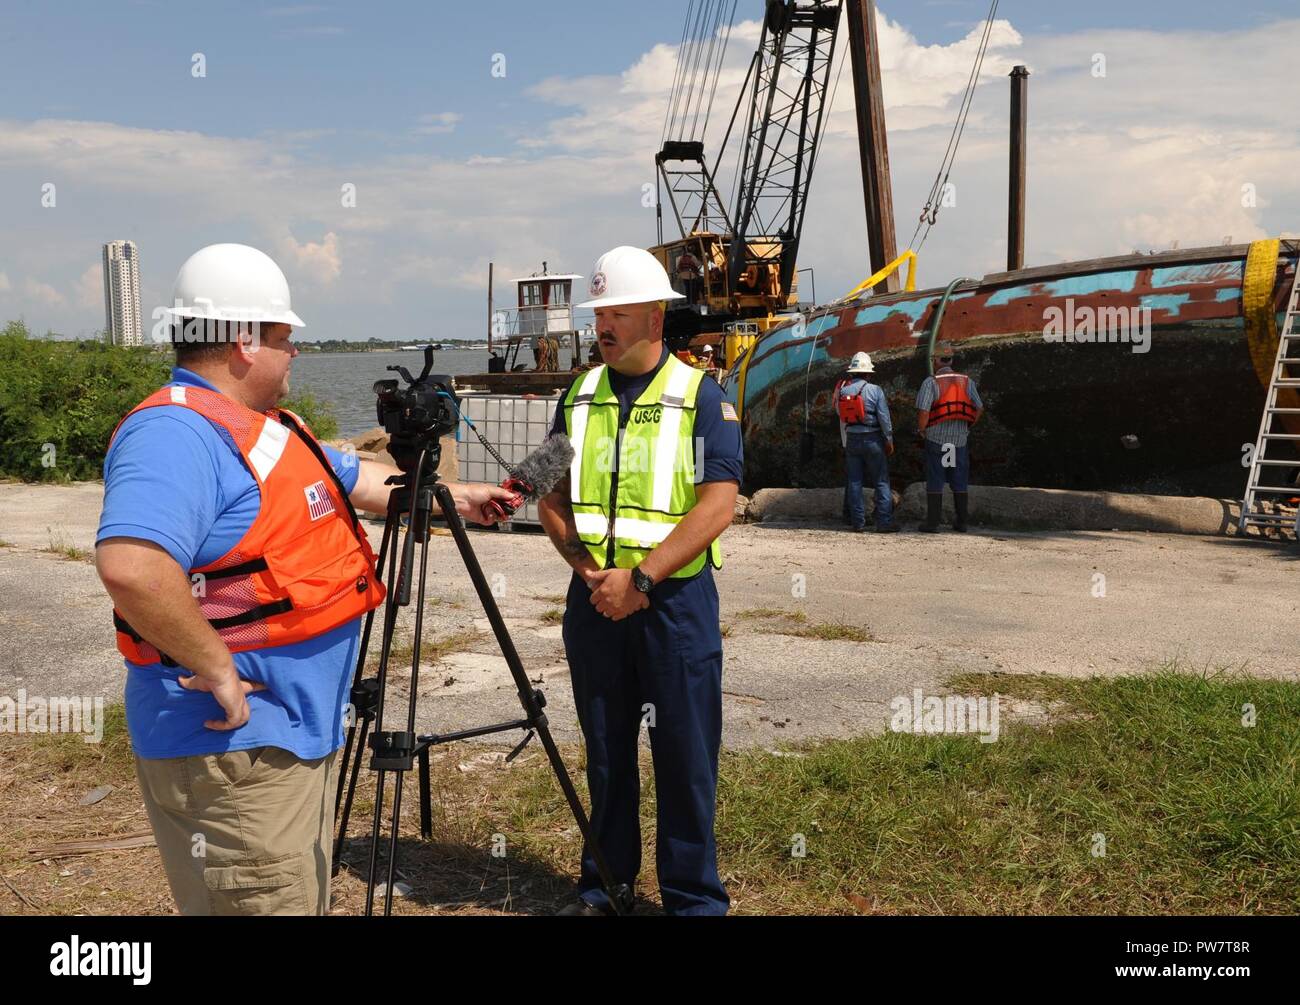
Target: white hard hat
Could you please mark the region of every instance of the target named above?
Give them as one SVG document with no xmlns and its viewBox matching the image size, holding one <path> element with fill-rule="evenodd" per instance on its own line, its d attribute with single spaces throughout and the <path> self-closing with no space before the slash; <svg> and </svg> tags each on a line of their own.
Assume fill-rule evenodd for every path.
<svg viewBox="0 0 1300 1005">
<path fill-rule="evenodd" d="M 874 373 L 874 367 L 868 353 L 864 352 L 860 352 L 853 355 L 848 371 L 850 373 Z"/>
<path fill-rule="evenodd" d="M 271 258 L 258 249 L 241 244 L 225 243 L 206 246 L 192 255 L 180 268 L 174 286 L 173 305 L 165 311 L 174 318 L 190 318 L 271 323 L 287 323 L 295 327 L 305 327 L 305 323 L 292 311 L 288 283 L 282 271 Z"/>
<path fill-rule="evenodd" d="M 575 305 L 579 308 L 608 307 L 680 299 L 685 298 L 672 289 L 665 269 L 655 257 L 643 249 L 627 246 L 620 246 L 602 255 L 595 264 L 589 286 L 589 294 L 593 299 Z"/>
<path fill-rule="evenodd" d="M 706 345 L 701 350 L 702 354 L 713 354 L 714 350 L 712 345 Z"/>
</svg>

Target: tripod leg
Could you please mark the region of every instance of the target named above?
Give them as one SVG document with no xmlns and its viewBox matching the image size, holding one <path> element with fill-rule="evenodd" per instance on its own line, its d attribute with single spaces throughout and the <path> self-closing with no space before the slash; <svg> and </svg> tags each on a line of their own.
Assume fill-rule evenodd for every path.
<svg viewBox="0 0 1300 1005">
<path fill-rule="evenodd" d="M 344 753 L 339 772 L 339 780 L 335 804 L 335 817 L 338 817 L 344 791 L 345 780 L 351 775 L 355 780 L 355 773 L 348 771 L 360 716 L 354 713 L 353 721 L 349 725 Z M 363 680 L 366 659 L 376 610 L 370 610 L 365 616 L 352 685 L 354 694 Z M 386 519 L 374 573 L 376 581 L 382 583 L 385 560 L 397 526 L 398 514 L 391 505 Z M 365 743 L 364 732 L 356 752 L 358 759 L 364 755 Z"/>
<path fill-rule="evenodd" d="M 371 721 L 368 717 L 362 724 L 356 755 L 350 766 L 350 777 L 345 801 L 342 810 L 333 858 L 333 866 L 334 874 L 338 871 L 357 784 Z"/>
<path fill-rule="evenodd" d="M 428 747 L 424 747 L 419 753 L 419 783 L 421 835 L 424 840 L 432 840 L 432 833 L 431 789 L 430 770 L 430 755 Z"/>
<path fill-rule="evenodd" d="M 599 876 L 612 905 L 619 914 L 631 907 L 631 893 L 624 885 L 616 883 L 601 849 L 594 838 L 588 817 L 549 730 L 544 712 L 525 670 L 455 507 L 455 503 L 447 486 L 437 481 L 433 487 L 442 511 L 516 685 L 519 697 L 531 725 L 538 733 L 557 779 L 594 861 Z"/>
<path fill-rule="evenodd" d="M 394 893 L 394 886 L 400 824 L 401 801 L 403 788 L 404 771 L 398 770 L 396 774 L 393 812 L 387 868 L 387 882 L 386 886 L 384 916 L 391 916 Z"/>
<path fill-rule="evenodd" d="M 386 771 L 379 769 L 376 784 L 376 791 L 374 813 L 372 827 L 372 836 L 367 877 L 367 888 L 365 912 L 365 916 L 371 916 L 373 912 L 374 880 L 376 870 L 378 849 L 378 835 L 381 829 L 383 800 Z"/>
</svg>

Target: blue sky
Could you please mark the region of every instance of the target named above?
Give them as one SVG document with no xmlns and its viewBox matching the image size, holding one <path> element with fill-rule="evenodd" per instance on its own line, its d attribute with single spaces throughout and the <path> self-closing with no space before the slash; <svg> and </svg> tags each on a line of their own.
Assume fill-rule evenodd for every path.
<svg viewBox="0 0 1300 1005">
<path fill-rule="evenodd" d="M 139 242 L 146 300 L 166 301 L 175 270 L 190 251 L 213 240 L 240 240 L 263 247 L 285 266 L 312 337 L 479 333 L 487 260 L 508 271 L 536 268 L 542 258 L 578 273 L 612 243 L 653 243 L 653 220 L 639 205 L 640 186 L 650 181 L 668 59 L 681 34 L 687 0 L 660 3 L 556 2 L 301 4 L 119 2 L 7 3 L 0 31 L 0 212 L 11 238 L 0 253 L 0 321 L 21 313 L 35 329 L 86 335 L 104 323 L 95 292 L 99 243 L 124 236 Z M 1300 228 L 1295 172 L 1294 83 L 1279 56 L 1300 44 L 1295 0 L 1236 2 L 1002 2 L 999 31 L 956 179 L 979 197 L 961 199 L 927 247 L 925 286 L 996 264 L 1004 188 L 1006 68 L 1019 61 L 1032 66 L 1030 264 L 1180 240 L 1183 247 Z M 904 244 L 942 149 L 969 62 L 969 36 L 988 8 L 984 0 L 880 2 L 889 26 L 886 76 L 900 241 Z M 817 265 L 822 297 L 860 279 L 862 235 L 842 224 L 862 218 L 846 79 L 810 203 L 802 264 Z M 1097 50 L 1110 56 L 1111 78 L 1099 84 L 1086 71 Z M 1261 188 L 1251 215 L 1230 204 L 1244 183 Z M 738 31 L 727 65 L 741 65 L 753 45 Z M 342 183 L 358 185 L 358 210 L 337 205 Z M 760 0 L 740 0 L 736 21 L 756 19 Z M 39 206 L 40 186 L 58 185 L 57 208 Z M 191 54 L 205 54 L 206 77 L 191 76 Z M 506 55 L 505 78 L 490 74 L 495 53 Z"/>
</svg>

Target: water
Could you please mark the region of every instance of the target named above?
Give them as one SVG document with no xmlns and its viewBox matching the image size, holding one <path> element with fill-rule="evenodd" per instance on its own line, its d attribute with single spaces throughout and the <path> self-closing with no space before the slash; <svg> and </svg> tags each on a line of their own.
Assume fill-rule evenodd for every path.
<svg viewBox="0 0 1300 1005">
<path fill-rule="evenodd" d="M 291 392 L 308 390 L 331 407 L 339 423 L 339 437 L 345 438 L 357 435 L 375 427 L 377 423 L 373 385 L 376 380 L 395 378 L 397 374 L 387 372 L 386 366 L 404 365 L 414 377 L 423 369 L 423 351 L 336 353 L 302 352 L 294 359 L 291 372 Z M 435 352 L 433 373 L 456 375 L 487 372 L 488 352 L 483 350 L 450 350 Z M 521 351 L 520 359 L 531 358 L 529 353 Z"/>
</svg>

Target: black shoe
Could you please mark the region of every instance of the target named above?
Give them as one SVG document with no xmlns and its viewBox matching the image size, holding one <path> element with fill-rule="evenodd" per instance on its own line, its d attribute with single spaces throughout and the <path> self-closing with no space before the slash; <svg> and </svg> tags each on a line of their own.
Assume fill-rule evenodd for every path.
<svg viewBox="0 0 1300 1005">
<path fill-rule="evenodd" d="M 556 913 L 556 916 L 611 916 L 613 912 L 605 908 L 596 906 L 580 898 L 574 903 L 567 905 Z"/>
<path fill-rule="evenodd" d="M 942 493 L 927 493 L 927 515 L 925 521 L 917 530 L 926 533 L 938 533 L 940 520 L 942 512 Z"/>
<path fill-rule="evenodd" d="M 866 530 L 866 525 L 860 526 L 852 526 L 849 528 L 852 533 L 864 533 Z"/>
<path fill-rule="evenodd" d="M 891 524 L 886 526 L 879 526 L 875 528 L 875 533 L 882 534 L 897 533 L 899 530 L 899 526 Z"/>
<path fill-rule="evenodd" d="M 954 493 L 953 497 L 954 501 L 955 519 L 952 530 L 964 534 L 967 530 L 969 503 L 968 493 Z"/>
</svg>

